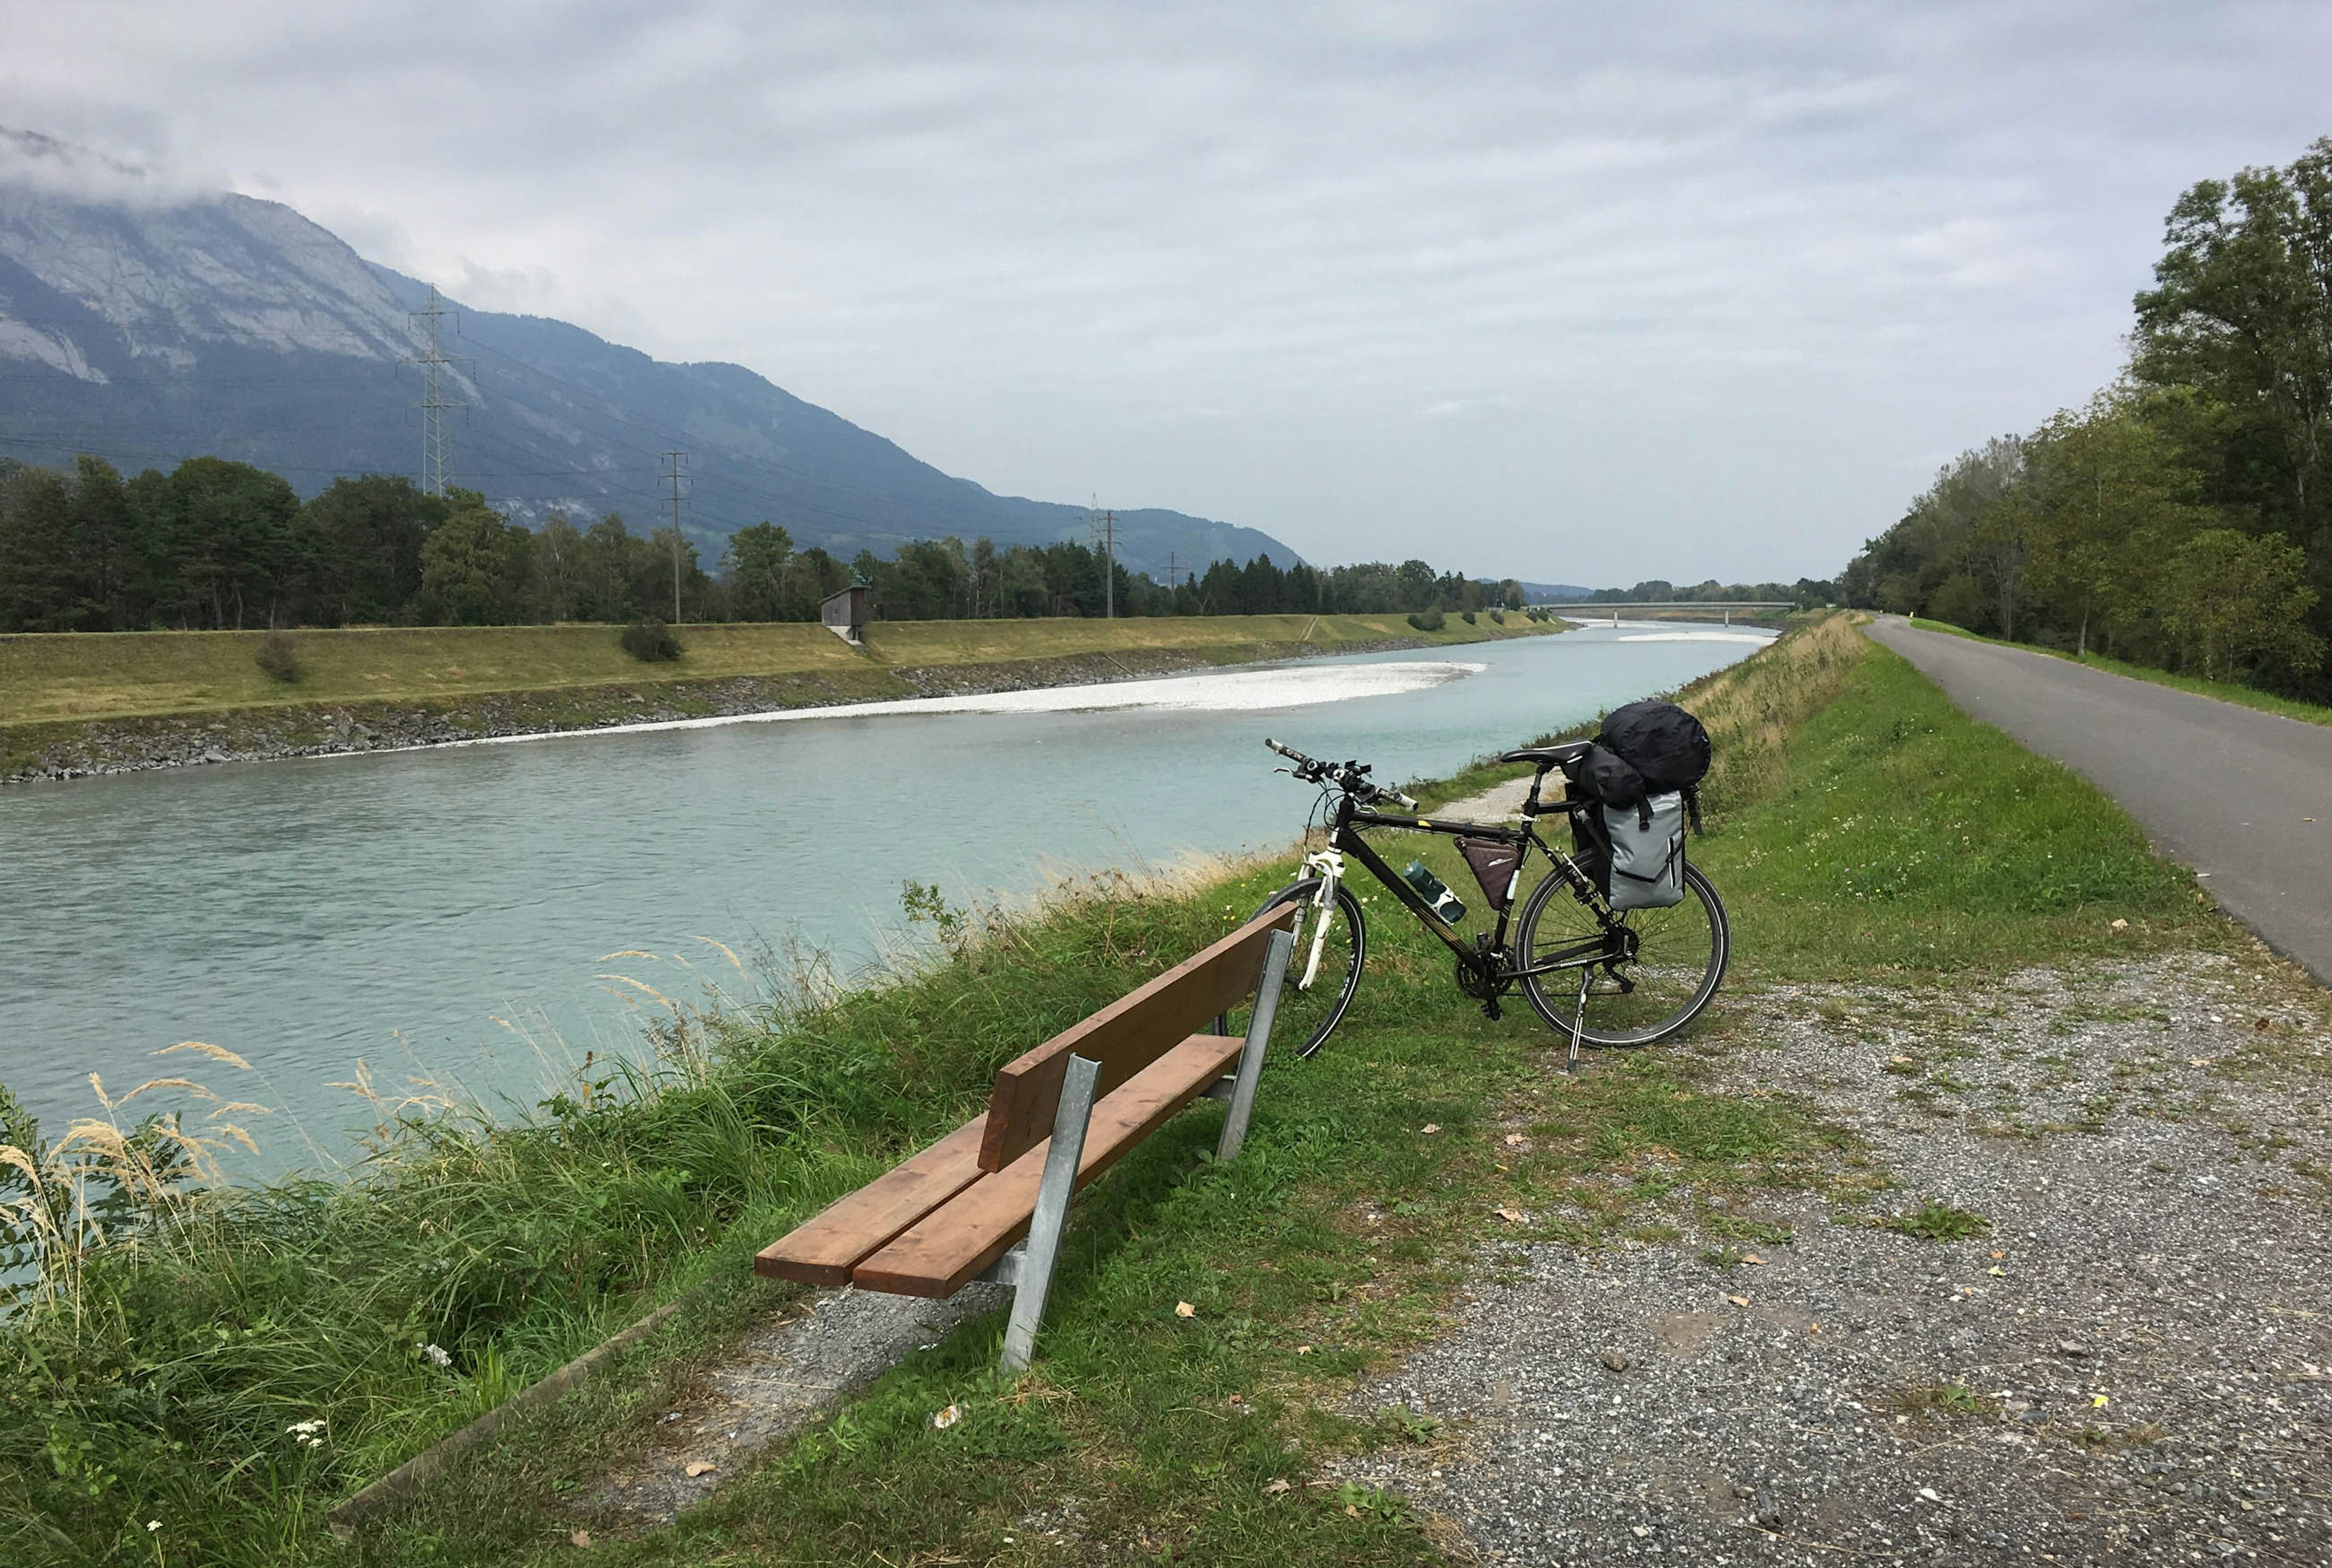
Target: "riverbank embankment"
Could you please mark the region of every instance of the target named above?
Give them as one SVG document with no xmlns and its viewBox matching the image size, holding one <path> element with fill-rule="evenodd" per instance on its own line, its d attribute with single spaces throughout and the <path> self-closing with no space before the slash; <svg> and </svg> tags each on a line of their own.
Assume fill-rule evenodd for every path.
<svg viewBox="0 0 2332 1568">
<path fill-rule="evenodd" d="M 2332 1002 L 2235 927 L 2104 796 L 1982 724 L 1840 618 L 1782 641 L 1688 691 L 1720 756 L 1692 851 L 1730 904 L 1739 942 L 1728 986 L 1687 1037 L 1563 1073 L 1561 1043 L 1518 1009 L 1494 1022 L 1450 983 L 1445 951 L 1411 922 L 1372 922 L 1369 974 L 1340 1033 L 1315 1058 L 1270 1060 L 1242 1159 L 1215 1164 L 1210 1106 L 1180 1116 L 1083 1193 L 1032 1372 L 996 1375 L 997 1312 L 935 1323 L 861 1388 L 831 1300 L 752 1276 L 751 1250 L 977 1112 L 998 1064 L 1219 934 L 1295 869 L 1292 854 L 1168 885 L 1103 876 L 1018 913 L 914 903 L 935 945 L 889 983 L 838 991 L 802 970 L 761 1001 L 670 1020 L 654 1071 L 623 1083 L 582 1073 L 520 1126 L 419 1115 L 386 1095 L 377 1154 L 346 1181 L 255 1190 L 155 1182 L 89 1141 L 27 1155 L 56 1204 L 16 1207 L 42 1272 L 0 1338 L 0 1559 L 292 1564 L 827 1560 L 1349 1563 L 1621 1560 L 2059 1562 L 2320 1561 L 2327 1540 L 2324 1205 Z M 344 1546 L 324 1510 L 656 1306 L 686 1299 L 568 1395 L 525 1410 Z M 104 1155 L 130 1182 L 103 1233 L 42 1229 Z M 1421 795 L 1438 816 L 1512 771 L 1489 764 Z M 797 1372 L 767 1348 L 790 1331 L 819 1352 Z M 1467 875 L 1438 842 L 1421 849 L 1446 881 Z M 236 1066 L 213 1058 L 190 1069 L 225 1088 Z"/>
<path fill-rule="evenodd" d="M 855 648 L 819 626 L 798 623 L 712 624 L 676 627 L 683 651 L 677 660 L 648 665 L 625 653 L 614 626 L 336 629 L 291 633 L 297 679 L 280 682 L 257 664 L 263 632 L 26 635 L 0 638 L 0 783 L 138 771 L 157 768 L 391 749 L 832 704 L 1093 684 L 1273 659 L 1456 645 L 1560 631 L 1563 624 L 1483 615 L 1471 626 L 1452 616 L 1439 632 L 1420 631 L 1398 614 L 875 623 Z"/>
</svg>

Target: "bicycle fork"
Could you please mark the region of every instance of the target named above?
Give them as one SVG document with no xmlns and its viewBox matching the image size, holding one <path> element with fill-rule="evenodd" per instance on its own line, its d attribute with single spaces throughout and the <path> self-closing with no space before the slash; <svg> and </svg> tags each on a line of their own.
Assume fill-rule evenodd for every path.
<svg viewBox="0 0 2332 1568">
<path fill-rule="evenodd" d="M 1298 991 L 1308 991 L 1315 981 L 1324 955 L 1325 938 L 1334 910 L 1334 902 L 1343 870 L 1343 856 L 1333 848 L 1324 848 L 1307 859 L 1306 869 L 1319 873 L 1320 885 L 1312 904 L 1316 913 L 1302 972 L 1297 981 Z"/>
</svg>

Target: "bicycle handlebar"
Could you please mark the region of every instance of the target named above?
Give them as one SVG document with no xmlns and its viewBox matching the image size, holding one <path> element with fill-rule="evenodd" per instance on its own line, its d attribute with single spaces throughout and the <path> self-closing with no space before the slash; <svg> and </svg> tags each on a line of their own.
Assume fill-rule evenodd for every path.
<svg viewBox="0 0 2332 1568">
<path fill-rule="evenodd" d="M 1371 783 L 1365 777 L 1371 768 L 1353 760 L 1340 765 L 1320 761 L 1267 737 L 1264 741 L 1268 749 L 1297 764 L 1294 773 L 1300 780 L 1331 782 L 1364 804 L 1384 798 L 1413 811 L 1419 803 L 1406 793 Z"/>
</svg>

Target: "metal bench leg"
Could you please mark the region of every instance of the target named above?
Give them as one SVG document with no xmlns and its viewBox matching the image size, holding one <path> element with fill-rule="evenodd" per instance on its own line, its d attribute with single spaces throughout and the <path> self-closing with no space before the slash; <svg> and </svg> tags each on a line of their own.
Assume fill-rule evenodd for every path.
<svg viewBox="0 0 2332 1568">
<path fill-rule="evenodd" d="M 1001 1364 L 1006 1372 L 1024 1372 L 1029 1365 L 1086 1137 L 1100 1064 L 1074 1055 L 1070 1056 L 1027 1242 L 1018 1252 L 1014 1304 L 1006 1331 Z"/>
<path fill-rule="evenodd" d="M 1219 1137 L 1217 1162 L 1228 1162 L 1238 1155 L 1243 1143 L 1277 1004 L 1292 953 L 1294 938 L 1284 929 L 1271 934 L 1244 1047 L 1239 1056 L 1228 1108 Z"/>
</svg>

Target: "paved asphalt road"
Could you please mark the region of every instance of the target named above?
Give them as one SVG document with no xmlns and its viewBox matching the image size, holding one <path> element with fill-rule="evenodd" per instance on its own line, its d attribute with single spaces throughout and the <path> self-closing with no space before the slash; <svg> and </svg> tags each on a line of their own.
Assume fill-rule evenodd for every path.
<svg viewBox="0 0 2332 1568">
<path fill-rule="evenodd" d="M 2332 984 L 2332 730 L 2098 670 L 2047 655 L 1918 629 L 1899 619 L 1881 618 L 1869 627 L 1871 636 L 1915 664 L 1974 718 L 2000 727 L 2033 751 L 2063 761 L 2116 798 L 2144 827 L 2158 848 L 2196 870 L 2222 906 L 2327 984 Z"/>
</svg>

